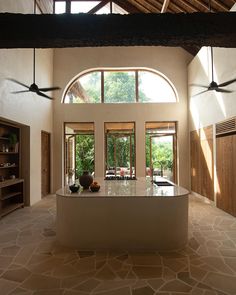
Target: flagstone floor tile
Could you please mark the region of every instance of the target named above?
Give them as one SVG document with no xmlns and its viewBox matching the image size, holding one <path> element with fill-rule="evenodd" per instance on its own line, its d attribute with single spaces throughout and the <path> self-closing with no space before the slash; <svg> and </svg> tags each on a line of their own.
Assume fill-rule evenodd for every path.
<svg viewBox="0 0 236 295">
<path fill-rule="evenodd" d="M 236 219 L 222 211 L 196 197 L 190 196 L 189 209 L 189 242 L 184 249 L 170 252 L 132 252 L 112 250 L 108 251 L 97 251 L 73 249 L 61 246 L 56 239 L 56 229 L 55 225 L 56 211 L 56 199 L 54 195 L 50 195 L 33 206 L 20 209 L 6 216 L 0 220 L 0 295 L 149 295 L 236 295 Z"/>
</svg>

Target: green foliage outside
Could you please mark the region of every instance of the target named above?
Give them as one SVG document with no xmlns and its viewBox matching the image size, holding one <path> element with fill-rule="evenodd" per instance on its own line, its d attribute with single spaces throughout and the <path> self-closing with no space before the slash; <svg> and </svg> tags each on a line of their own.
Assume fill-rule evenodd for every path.
<svg viewBox="0 0 236 295">
<path fill-rule="evenodd" d="M 109 71 L 104 73 L 104 99 L 106 103 L 131 103 L 136 101 L 135 86 L 135 75 L 133 71 L 125 72 L 117 72 Z M 86 94 L 90 98 L 90 102 L 97 103 L 101 102 L 101 72 L 93 72 L 86 75 L 87 80 L 83 80 L 83 77 L 79 80 Z M 144 102 L 148 102 L 149 98 L 139 89 L 139 97 L 140 101 Z M 83 99 L 74 96 L 73 101 L 79 103 L 83 102 Z M 138 82 L 141 83 L 141 81 Z"/>
<path fill-rule="evenodd" d="M 94 171 L 94 135 L 76 135 L 76 179 L 80 177 L 79 176 L 83 174 L 83 171 L 88 171 L 92 174 Z"/>
<path fill-rule="evenodd" d="M 132 71 L 132 75 L 127 72 L 107 72 L 106 74 L 105 72 L 104 83 L 104 98 L 105 102 L 110 103 L 118 103 L 122 102 L 127 103 L 135 102 L 135 77 L 133 72 Z"/>
<path fill-rule="evenodd" d="M 97 103 L 101 102 L 101 73 L 99 72 L 93 72 L 89 74 L 89 79 L 84 83 L 83 84 L 81 83 L 92 103 Z"/>
<path fill-rule="evenodd" d="M 163 171 L 163 169 L 167 169 L 172 171 L 173 165 L 173 149 L 172 142 L 159 142 L 155 144 L 152 144 L 152 156 L 153 168 L 157 168 Z M 151 167 L 150 156 L 150 137 L 148 134 L 146 137 L 146 163 L 147 167 Z"/>
<path fill-rule="evenodd" d="M 129 137 L 117 137 L 114 135 L 109 135 L 107 141 L 107 166 L 108 168 L 115 167 L 123 167 L 130 168 L 130 142 Z M 132 148 L 132 167 L 134 167 L 135 152 L 134 145 L 134 135 L 131 136 Z M 116 142 L 116 162 L 115 164 L 114 152 L 115 140 Z"/>
</svg>

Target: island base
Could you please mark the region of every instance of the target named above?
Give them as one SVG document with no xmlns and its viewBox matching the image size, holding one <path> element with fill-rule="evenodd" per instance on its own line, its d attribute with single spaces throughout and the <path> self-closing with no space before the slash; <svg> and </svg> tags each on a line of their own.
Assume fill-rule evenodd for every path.
<svg viewBox="0 0 236 295">
<path fill-rule="evenodd" d="M 60 244 L 66 246 L 83 250 L 123 250 L 146 251 L 154 250 L 159 251 L 170 251 L 182 248 L 187 244 L 188 238 L 188 195 L 177 197 L 155 197 L 149 198 L 145 197 L 129 198 L 125 197 L 113 198 L 79 198 L 68 198 L 57 195 L 57 238 Z"/>
</svg>

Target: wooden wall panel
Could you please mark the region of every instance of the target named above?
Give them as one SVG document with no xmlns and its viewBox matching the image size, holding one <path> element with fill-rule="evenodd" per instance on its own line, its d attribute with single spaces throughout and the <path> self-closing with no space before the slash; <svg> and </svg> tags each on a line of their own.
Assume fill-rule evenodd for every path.
<svg viewBox="0 0 236 295">
<path fill-rule="evenodd" d="M 190 151 L 191 159 L 191 190 L 204 196 L 208 198 L 213 201 L 214 199 L 214 175 L 213 170 L 214 172 L 213 159 L 213 126 L 209 126 L 198 130 L 192 131 L 190 134 L 190 145 L 191 153 Z"/>
<path fill-rule="evenodd" d="M 217 137 L 216 142 L 216 168 L 217 176 L 216 180 L 217 186 L 217 190 L 216 194 L 217 200 L 217 207 L 225 211 L 234 216 L 236 216 L 236 134 L 221 137 Z"/>
</svg>

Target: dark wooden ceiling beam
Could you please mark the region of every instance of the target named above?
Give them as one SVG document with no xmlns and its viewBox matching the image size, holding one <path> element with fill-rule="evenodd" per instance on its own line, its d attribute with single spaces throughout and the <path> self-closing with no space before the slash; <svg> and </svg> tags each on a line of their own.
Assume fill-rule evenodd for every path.
<svg viewBox="0 0 236 295">
<path fill-rule="evenodd" d="M 40 15 L 30 15 L 3 13 L 0 14 L 0 25 L 1 29 L 0 40 L 0 48 L 51 48 L 74 47 L 116 46 L 143 46 L 148 45 L 159 46 L 204 46 L 236 47 L 236 12 L 227 13 L 223 12 L 219 13 L 207 13 L 175 14 L 168 13 L 160 14 L 144 14 L 110 15 L 67 14 L 55 15 L 50 14 Z"/>
<path fill-rule="evenodd" d="M 103 7 L 108 3 L 111 1 L 109 0 L 103 0 L 95 6 L 90 10 L 89 9 L 88 14 L 93 14 L 95 13 Z"/>
</svg>

